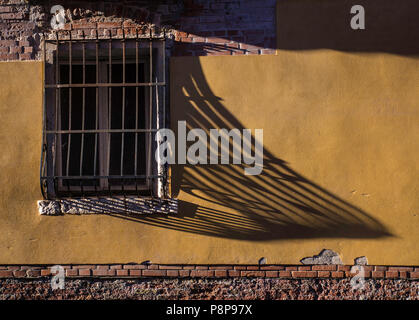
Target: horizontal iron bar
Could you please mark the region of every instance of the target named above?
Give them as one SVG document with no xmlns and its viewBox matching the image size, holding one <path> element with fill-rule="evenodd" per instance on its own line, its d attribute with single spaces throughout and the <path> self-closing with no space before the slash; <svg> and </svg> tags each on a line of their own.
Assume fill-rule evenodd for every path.
<svg viewBox="0 0 419 320">
<path fill-rule="evenodd" d="M 143 36 L 139 35 L 138 38 L 134 36 L 126 37 L 125 39 L 120 36 L 113 36 L 112 38 L 108 37 L 104 38 L 97 38 L 75 39 L 59 39 L 58 42 L 60 44 L 68 43 L 69 42 L 76 43 L 80 43 L 84 42 L 87 43 L 91 43 L 96 41 L 101 42 L 101 41 L 105 41 L 109 42 L 109 40 L 116 41 L 148 41 L 152 41 L 156 40 L 161 41 L 167 39 L 163 37 L 155 37 Z M 50 43 L 57 44 L 57 39 L 45 39 L 45 43 Z M 70 30 L 66 31 L 69 32 Z"/>
<path fill-rule="evenodd" d="M 147 87 L 156 86 L 164 86 L 167 84 L 164 82 L 150 82 L 148 83 L 96 83 L 74 84 L 49 84 L 45 85 L 45 88 L 89 88 L 94 87 L 92 88 L 99 87 L 130 87 L 149 86 Z"/>
<path fill-rule="evenodd" d="M 43 180 L 52 179 L 64 179 L 73 180 L 92 179 L 130 179 L 151 178 L 163 178 L 163 175 L 112 175 L 110 176 L 41 176 L 42 181 Z"/>
<path fill-rule="evenodd" d="M 86 129 L 82 130 L 47 130 L 46 133 L 49 134 L 74 134 L 93 133 L 142 133 L 140 132 L 149 133 L 153 133 L 158 131 L 158 129 Z"/>
</svg>

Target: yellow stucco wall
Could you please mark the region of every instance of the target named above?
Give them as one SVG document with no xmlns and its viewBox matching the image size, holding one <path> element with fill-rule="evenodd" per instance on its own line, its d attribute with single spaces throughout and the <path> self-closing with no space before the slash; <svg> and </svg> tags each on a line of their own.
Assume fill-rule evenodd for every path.
<svg viewBox="0 0 419 320">
<path fill-rule="evenodd" d="M 185 119 L 190 127 L 264 128 L 265 168 L 261 176 L 244 176 L 241 166 L 173 166 L 172 171 L 172 192 L 181 199 L 180 211 L 177 217 L 142 217 L 127 219 L 116 216 L 95 215 L 79 216 L 38 216 L 35 200 L 40 199 L 39 184 L 39 165 L 41 136 L 42 64 L 38 62 L 0 63 L 0 182 L 0 264 L 75 263 L 118 263 L 150 261 L 154 263 L 255 263 L 263 256 L 270 263 L 298 263 L 301 258 L 319 253 L 324 247 L 339 252 L 344 263 L 352 263 L 355 257 L 366 255 L 370 264 L 418 265 L 419 190 L 419 116 L 418 107 L 419 59 L 387 54 L 351 54 L 325 50 L 294 52 L 280 50 L 276 56 L 171 58 L 171 106 L 172 122 Z"/>
</svg>

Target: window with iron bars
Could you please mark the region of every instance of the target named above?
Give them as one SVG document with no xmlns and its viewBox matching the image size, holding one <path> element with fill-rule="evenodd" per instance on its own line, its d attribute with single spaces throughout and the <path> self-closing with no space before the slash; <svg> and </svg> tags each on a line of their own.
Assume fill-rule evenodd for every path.
<svg viewBox="0 0 419 320">
<path fill-rule="evenodd" d="M 121 36 L 117 37 L 110 31 L 108 36 L 92 36 L 86 37 L 84 33 L 75 39 L 71 31 L 58 31 L 44 41 L 44 108 L 43 141 L 41 163 L 41 187 L 44 198 L 53 199 L 64 197 L 76 197 L 130 195 L 164 197 L 165 177 L 165 170 L 155 159 L 154 152 L 156 148 L 155 136 L 158 129 L 165 127 L 166 107 L 166 67 L 165 59 L 166 37 L 164 33 L 155 34 L 151 31 L 145 35 L 139 33 L 137 29 L 123 30 Z"/>
</svg>

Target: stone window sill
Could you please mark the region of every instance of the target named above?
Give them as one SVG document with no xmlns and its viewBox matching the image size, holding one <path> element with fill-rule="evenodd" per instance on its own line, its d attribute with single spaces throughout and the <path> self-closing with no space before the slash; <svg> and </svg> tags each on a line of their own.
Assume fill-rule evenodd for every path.
<svg viewBox="0 0 419 320">
<path fill-rule="evenodd" d="M 49 200 L 41 200 L 37 202 L 38 206 L 39 215 L 55 215 L 73 214 L 77 215 L 86 214 L 171 214 L 176 214 L 178 210 L 178 199 L 158 199 L 131 197 L 121 198 L 115 197 L 111 198 L 87 198 L 71 199 Z"/>
</svg>

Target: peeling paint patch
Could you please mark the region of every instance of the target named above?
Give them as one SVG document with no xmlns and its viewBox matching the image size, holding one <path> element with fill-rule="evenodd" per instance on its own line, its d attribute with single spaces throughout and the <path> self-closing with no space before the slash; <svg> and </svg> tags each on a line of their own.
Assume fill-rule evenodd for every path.
<svg viewBox="0 0 419 320">
<path fill-rule="evenodd" d="M 323 249 L 319 254 L 311 257 L 307 257 L 300 260 L 301 263 L 307 265 L 315 265 L 319 264 L 324 265 L 332 265 L 330 264 L 342 265 L 343 263 L 338 253 L 335 252 L 329 249 Z"/>
<path fill-rule="evenodd" d="M 363 256 L 359 257 L 354 259 L 354 265 L 368 265 L 368 262 L 367 257 Z"/>
<path fill-rule="evenodd" d="M 155 199 L 131 198 L 127 198 L 123 198 L 75 199 L 49 200 L 44 200 L 38 201 L 38 210 L 40 215 L 54 215 L 71 214 L 75 215 L 90 214 L 173 214 L 178 212 L 178 199 L 167 199 L 161 200 Z"/>
</svg>

